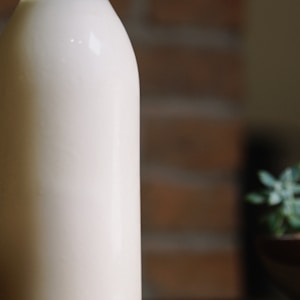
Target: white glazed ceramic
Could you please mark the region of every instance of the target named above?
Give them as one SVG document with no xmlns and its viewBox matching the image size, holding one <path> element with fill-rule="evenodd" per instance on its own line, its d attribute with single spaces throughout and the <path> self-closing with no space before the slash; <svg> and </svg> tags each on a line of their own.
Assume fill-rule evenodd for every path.
<svg viewBox="0 0 300 300">
<path fill-rule="evenodd" d="M 141 296 L 140 249 L 139 137 L 139 88 L 137 67 L 133 51 L 125 31 L 108 0 L 25 0 L 20 3 L 0 38 L 0 196 L 3 202 L 2 215 L 25 216 L 18 221 L 7 218 L 10 225 L 9 233 L 14 232 L 32 233 L 32 237 L 24 239 L 34 255 L 30 276 L 34 285 L 32 299 L 39 300 L 139 300 Z"/>
</svg>

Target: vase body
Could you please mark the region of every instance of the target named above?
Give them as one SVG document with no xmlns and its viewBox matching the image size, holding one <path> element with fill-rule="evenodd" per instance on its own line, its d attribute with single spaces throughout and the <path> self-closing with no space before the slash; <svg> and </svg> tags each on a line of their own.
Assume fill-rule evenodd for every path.
<svg viewBox="0 0 300 300">
<path fill-rule="evenodd" d="M 28 299 L 41 300 L 140 300 L 140 205 L 139 176 L 139 87 L 137 67 L 133 51 L 125 31 L 108 0 L 25 0 L 20 3 L 0 38 L 0 194 L 2 205 L 0 214 L 5 225 L 1 244 L 6 255 L 17 255 L 20 248 L 25 258 L 18 263 L 25 266 L 21 272 L 28 286 Z"/>
</svg>

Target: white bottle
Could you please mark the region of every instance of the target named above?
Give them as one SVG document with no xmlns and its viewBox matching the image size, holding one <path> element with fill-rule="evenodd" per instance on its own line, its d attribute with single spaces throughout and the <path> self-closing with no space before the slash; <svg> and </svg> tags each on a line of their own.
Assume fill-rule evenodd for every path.
<svg viewBox="0 0 300 300">
<path fill-rule="evenodd" d="M 133 51 L 125 31 L 108 0 L 22 0 L 0 38 L 0 196 L 3 204 L 0 216 L 16 215 L 20 222 L 10 219 L 10 232 L 32 233 L 32 237 L 24 239 L 24 247 L 34 253 L 30 276 L 33 287 L 30 300 L 141 300 L 140 249 L 139 137 L 139 88 L 137 67 Z"/>
</svg>

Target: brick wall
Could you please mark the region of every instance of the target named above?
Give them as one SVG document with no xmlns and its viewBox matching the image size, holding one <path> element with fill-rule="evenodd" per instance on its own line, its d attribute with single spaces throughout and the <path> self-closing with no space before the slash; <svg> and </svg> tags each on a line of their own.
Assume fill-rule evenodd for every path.
<svg viewBox="0 0 300 300">
<path fill-rule="evenodd" d="M 238 241 L 237 243 L 239 186 L 237 179 L 237 172 L 241 163 L 242 122 L 241 105 L 242 86 L 241 81 L 241 70 L 242 0 L 111 0 L 113 5 L 125 24 L 134 46 L 140 68 L 142 103 L 142 207 L 144 298 L 164 297 L 186 298 L 238 298 L 241 294 L 241 273 Z"/>
</svg>

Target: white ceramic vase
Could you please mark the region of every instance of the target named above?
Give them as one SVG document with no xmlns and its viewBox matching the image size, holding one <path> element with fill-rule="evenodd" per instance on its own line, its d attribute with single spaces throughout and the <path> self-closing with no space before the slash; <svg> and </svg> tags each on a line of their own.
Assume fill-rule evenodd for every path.
<svg viewBox="0 0 300 300">
<path fill-rule="evenodd" d="M 7 260 L 16 267 L 22 265 L 23 278 L 28 288 L 28 299 L 43 300 L 141 300 L 140 247 L 139 110 L 139 85 L 137 67 L 133 51 L 126 33 L 108 0 L 22 0 L 0 37 L 0 204 L 0 219 L 3 225 L 1 231 L 2 260 Z"/>
</svg>

